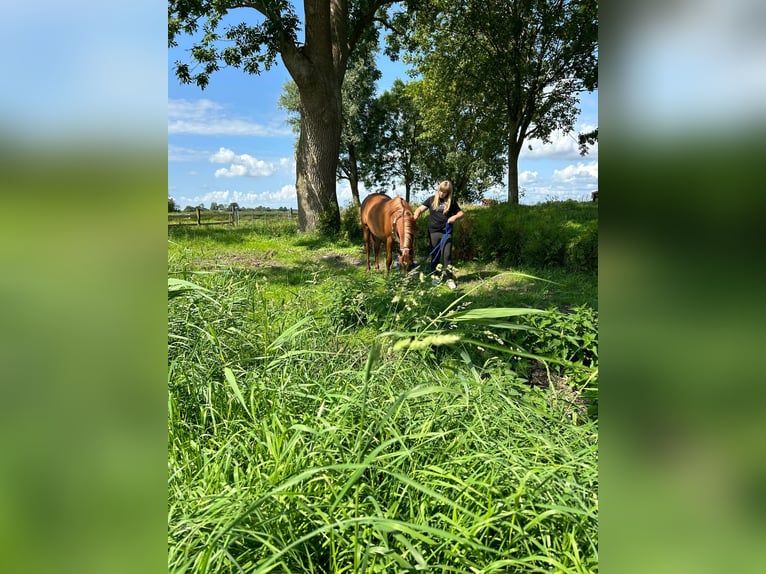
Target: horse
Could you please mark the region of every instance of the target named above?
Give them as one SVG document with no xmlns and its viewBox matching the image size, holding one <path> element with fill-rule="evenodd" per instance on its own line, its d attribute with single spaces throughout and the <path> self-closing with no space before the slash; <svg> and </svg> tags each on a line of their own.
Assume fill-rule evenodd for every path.
<svg viewBox="0 0 766 574">
<path fill-rule="evenodd" d="M 386 274 L 389 274 L 392 261 L 392 249 L 394 240 L 399 246 L 397 261 L 403 273 L 407 273 L 411 266 L 414 258 L 414 240 L 415 222 L 413 212 L 409 204 L 400 196 L 392 198 L 383 193 L 375 193 L 367 196 L 361 204 L 360 215 L 365 244 L 366 258 L 366 272 L 370 273 L 370 246 L 374 249 L 375 269 L 379 271 L 378 257 L 381 241 L 386 240 Z"/>
</svg>

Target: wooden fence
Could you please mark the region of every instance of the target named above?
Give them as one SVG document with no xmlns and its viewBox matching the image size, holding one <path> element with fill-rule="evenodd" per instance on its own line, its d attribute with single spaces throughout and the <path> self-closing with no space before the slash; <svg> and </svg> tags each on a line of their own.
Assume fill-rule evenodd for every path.
<svg viewBox="0 0 766 574">
<path fill-rule="evenodd" d="M 198 209 L 194 211 L 174 212 L 168 212 L 168 225 L 227 225 L 236 226 L 244 222 L 253 222 L 261 220 L 284 219 L 293 219 L 298 215 L 296 210 L 291 208 L 284 210 L 235 209 L 228 211 L 214 211 Z"/>
</svg>

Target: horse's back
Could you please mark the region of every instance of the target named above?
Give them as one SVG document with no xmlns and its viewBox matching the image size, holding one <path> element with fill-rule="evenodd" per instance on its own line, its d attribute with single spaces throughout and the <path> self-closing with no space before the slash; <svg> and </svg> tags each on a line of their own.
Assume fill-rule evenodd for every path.
<svg viewBox="0 0 766 574">
<path fill-rule="evenodd" d="M 386 207 L 391 198 L 387 195 L 382 193 L 369 194 L 363 201 L 360 210 L 360 217 L 363 228 L 366 226 L 375 236 L 380 238 L 384 237 L 386 226 L 385 222 L 386 212 Z"/>
</svg>

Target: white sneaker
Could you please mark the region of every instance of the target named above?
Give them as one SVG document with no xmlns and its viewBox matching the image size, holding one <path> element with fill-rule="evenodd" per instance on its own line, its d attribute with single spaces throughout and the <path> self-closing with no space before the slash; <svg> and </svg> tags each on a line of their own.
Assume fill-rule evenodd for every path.
<svg viewBox="0 0 766 574">
<path fill-rule="evenodd" d="M 456 289 L 457 287 L 456 283 L 451 279 L 449 279 L 446 283 L 447 286 L 451 289 Z"/>
</svg>

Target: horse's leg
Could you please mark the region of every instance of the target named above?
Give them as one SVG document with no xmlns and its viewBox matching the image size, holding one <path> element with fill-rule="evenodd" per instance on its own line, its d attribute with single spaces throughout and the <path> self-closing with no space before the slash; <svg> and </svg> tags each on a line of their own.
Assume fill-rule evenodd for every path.
<svg viewBox="0 0 766 574">
<path fill-rule="evenodd" d="M 365 244 L 366 260 L 366 273 L 370 274 L 370 232 L 368 227 L 365 224 L 363 227 L 363 235 Z"/>
<path fill-rule="evenodd" d="M 378 261 L 381 242 L 376 238 L 374 238 L 374 255 L 376 272 L 380 271 L 379 263 Z"/>
<path fill-rule="evenodd" d="M 389 235 L 386 239 L 386 274 L 389 274 L 392 261 L 393 236 Z"/>
</svg>

